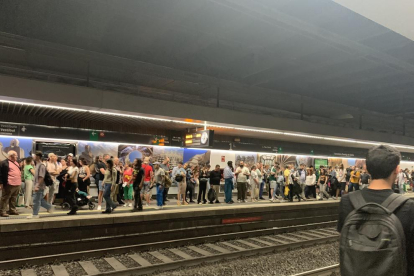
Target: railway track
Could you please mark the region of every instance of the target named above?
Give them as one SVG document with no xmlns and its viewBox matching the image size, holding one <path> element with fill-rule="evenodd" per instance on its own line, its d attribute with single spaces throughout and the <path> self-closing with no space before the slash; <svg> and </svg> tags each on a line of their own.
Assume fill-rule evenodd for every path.
<svg viewBox="0 0 414 276">
<path fill-rule="evenodd" d="M 151 244 L 146 245 L 148 252 L 136 252 L 125 255 L 122 260 L 112 257 L 108 257 L 99 259 L 99 263 L 95 260 L 79 261 L 75 263 L 81 270 L 78 275 L 142 275 L 200 265 L 200 264 L 220 261 L 224 259 L 237 259 L 241 257 L 255 256 L 272 252 L 276 252 L 317 245 L 338 240 L 339 235 L 335 230 L 332 224 L 326 223 L 317 223 L 319 224 L 302 225 L 291 227 L 287 227 L 272 229 L 271 233 L 263 234 L 263 231 L 249 231 L 249 233 L 240 233 L 226 236 L 224 235 L 216 235 L 203 238 L 204 243 L 187 239 L 187 246 L 175 247 L 177 244 L 182 245 L 181 241 L 175 241 L 163 242 L 164 247 L 156 251 L 157 245 Z M 70 275 L 65 266 L 57 265 L 49 265 L 55 276 L 66 276 Z M 36 276 L 41 275 L 33 268 L 20 270 L 21 276 Z M 49 256 L 49 261 L 52 257 L 56 261 L 61 256 Z M 111 247 L 106 251 L 111 254 Z M 318 274 L 303 274 L 306 275 L 320 275 Z M 20 263 L 24 260 L 19 260 L 16 264 Z M 126 257 L 129 262 L 124 262 Z M 91 257 L 95 253 L 91 251 Z"/>
<path fill-rule="evenodd" d="M 317 269 L 301 273 L 293 275 L 291 276 L 324 276 L 339 275 L 340 269 L 340 268 L 339 264 L 334 264 L 336 265 L 333 265 Z"/>
</svg>

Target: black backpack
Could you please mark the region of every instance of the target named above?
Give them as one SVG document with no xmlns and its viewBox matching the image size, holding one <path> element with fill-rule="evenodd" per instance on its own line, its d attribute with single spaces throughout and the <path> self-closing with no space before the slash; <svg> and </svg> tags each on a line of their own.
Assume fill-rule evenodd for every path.
<svg viewBox="0 0 414 276">
<path fill-rule="evenodd" d="M 397 194 L 392 194 L 381 204 L 366 202 L 363 197 L 361 191 L 356 191 L 348 195 L 355 209 L 347 216 L 341 232 L 340 251 L 341 276 L 371 275 L 380 276 L 407 276 L 406 240 L 404 232 L 401 222 L 393 212 L 410 199 Z"/>
<path fill-rule="evenodd" d="M 47 187 L 52 186 L 54 184 L 53 180 L 51 176 L 47 170 L 48 169 L 45 169 L 45 173 L 44 182 Z"/>
<path fill-rule="evenodd" d="M 212 202 L 216 199 L 216 191 L 211 187 L 209 191 L 208 190 L 208 194 L 207 196 L 209 201 Z"/>
</svg>

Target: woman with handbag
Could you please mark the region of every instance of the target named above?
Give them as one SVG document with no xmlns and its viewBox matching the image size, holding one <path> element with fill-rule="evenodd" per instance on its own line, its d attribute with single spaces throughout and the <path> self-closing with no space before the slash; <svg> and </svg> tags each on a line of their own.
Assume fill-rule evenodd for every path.
<svg viewBox="0 0 414 276">
<path fill-rule="evenodd" d="M 207 185 L 210 175 L 207 166 L 204 166 L 202 170 L 200 172 L 199 188 L 198 199 L 198 204 L 206 204 L 207 202 L 206 197 Z"/>
<path fill-rule="evenodd" d="M 326 190 L 327 188 L 328 177 L 327 173 L 325 169 L 322 169 L 321 172 L 318 182 L 319 186 L 319 200 L 321 200 L 322 202 L 324 195 L 328 200 L 330 196 Z"/>
<path fill-rule="evenodd" d="M 222 177 L 221 176 L 220 165 L 216 165 L 214 170 L 210 172 L 210 183 L 212 188 L 210 189 L 214 189 L 215 193 L 215 198 L 212 200 L 210 200 L 210 204 L 213 204 L 213 200 L 215 199 L 215 203 L 220 203 L 219 200 L 220 182 Z"/>
<path fill-rule="evenodd" d="M 25 185 L 25 194 L 24 192 L 25 198 L 25 207 L 28 208 L 32 209 L 33 205 L 32 199 L 33 191 L 33 184 L 35 171 L 32 163 L 33 163 L 33 157 L 29 157 L 25 159 L 25 164 L 23 169 L 23 173 Z"/>
<path fill-rule="evenodd" d="M 58 198 L 66 198 L 66 182 L 65 177 L 68 171 L 68 168 L 67 163 L 65 159 L 61 159 L 60 162 L 58 159 L 58 161 L 60 164 L 61 169 L 60 173 L 57 177 L 57 180 L 59 181 L 59 185 L 58 194 L 55 196 Z"/>
<path fill-rule="evenodd" d="M 79 190 L 89 194 L 90 179 L 91 173 L 90 175 L 90 170 L 86 160 L 84 159 L 79 159 L 79 164 L 80 166 L 78 180 Z"/>
<path fill-rule="evenodd" d="M 133 190 L 133 186 L 131 182 L 132 177 L 133 173 L 133 170 L 127 162 L 124 167 L 123 178 L 123 190 L 124 200 L 125 204 L 124 207 L 132 207 Z"/>
<path fill-rule="evenodd" d="M 115 209 L 116 209 L 118 205 L 113 202 L 111 198 L 111 193 L 115 190 L 117 183 L 116 184 L 117 176 L 117 171 L 115 167 L 115 165 L 112 159 L 108 159 L 110 160 L 107 160 L 107 168 L 105 171 L 103 183 L 104 192 L 103 196 L 106 202 L 106 210 L 101 213 L 108 214 L 112 213 Z"/>
<path fill-rule="evenodd" d="M 259 179 L 258 175 L 256 171 L 256 167 L 254 164 L 251 168 L 250 182 L 251 192 L 251 202 L 256 202 L 258 201 L 259 193 Z"/>
<path fill-rule="evenodd" d="M 184 168 L 183 167 L 183 163 L 179 161 L 178 165 L 174 171 L 172 176 L 175 181 L 178 185 L 177 200 L 177 205 L 187 205 L 189 204 L 185 201 L 186 187 L 186 172 Z"/>
<path fill-rule="evenodd" d="M 79 172 L 78 163 L 77 161 L 74 157 L 73 159 L 69 161 L 69 167 L 65 178 L 66 180 L 65 191 L 66 189 L 66 199 L 67 203 L 71 206 L 71 211 L 66 214 L 71 215 L 76 215 L 77 213 L 78 207 L 76 201 L 76 190 L 78 187 L 78 176 Z"/>
</svg>

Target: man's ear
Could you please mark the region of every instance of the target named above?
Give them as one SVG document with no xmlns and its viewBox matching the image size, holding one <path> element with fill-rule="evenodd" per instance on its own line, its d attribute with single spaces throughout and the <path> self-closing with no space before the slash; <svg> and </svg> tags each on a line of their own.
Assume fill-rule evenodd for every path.
<svg viewBox="0 0 414 276">
<path fill-rule="evenodd" d="M 398 174 L 399 173 L 401 168 L 399 164 L 395 170 L 394 169 L 395 174 Z"/>
</svg>

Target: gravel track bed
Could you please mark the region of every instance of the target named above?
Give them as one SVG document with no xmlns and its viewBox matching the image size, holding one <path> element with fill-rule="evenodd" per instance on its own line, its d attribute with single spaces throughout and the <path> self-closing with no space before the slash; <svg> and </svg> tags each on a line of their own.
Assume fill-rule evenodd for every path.
<svg viewBox="0 0 414 276">
<path fill-rule="evenodd" d="M 48 276 L 54 276 L 54 273 L 51 267 L 52 266 L 47 265 L 43 265 L 45 266 L 41 266 L 34 268 L 37 275 Z"/>
<path fill-rule="evenodd" d="M 90 261 L 96 266 L 96 268 L 101 272 L 115 271 L 114 270 L 104 259 L 94 259 Z"/>
<path fill-rule="evenodd" d="M 139 264 L 134 261 L 133 259 L 128 256 L 128 254 L 122 254 L 124 255 L 119 255 L 115 256 L 116 259 L 126 267 L 129 268 L 139 267 Z"/>
<path fill-rule="evenodd" d="M 174 261 L 178 261 L 183 260 L 183 258 L 175 254 L 168 250 L 159 250 L 160 253 L 168 257 Z"/>
<path fill-rule="evenodd" d="M 218 252 L 218 251 L 211 248 L 203 244 L 199 244 L 201 245 L 197 245 L 197 247 L 213 254 L 221 254 L 221 252 Z"/>
<path fill-rule="evenodd" d="M 242 243 L 237 241 L 238 240 L 230 240 L 232 241 L 228 241 L 228 243 L 233 244 L 239 247 L 246 249 L 252 249 L 251 247 Z"/>
<path fill-rule="evenodd" d="M 162 261 L 153 256 L 147 252 L 143 252 L 139 253 L 139 255 L 148 261 L 152 264 L 159 264 L 163 263 Z"/>
<path fill-rule="evenodd" d="M 16 269 L 11 269 L 13 270 L 6 270 L 0 271 L 0 276 L 21 276 L 20 270 Z"/>
<path fill-rule="evenodd" d="M 230 251 L 231 252 L 236 252 L 237 250 L 232 247 L 230 247 L 220 243 L 215 243 L 215 245 L 221 247 Z"/>
<path fill-rule="evenodd" d="M 258 239 L 268 242 L 269 242 L 275 245 L 282 244 L 280 243 L 270 239 L 266 238 L 266 236 L 261 236 L 263 237 L 258 237 Z"/>
<path fill-rule="evenodd" d="M 247 242 L 257 245 L 261 247 L 264 247 L 269 246 L 265 244 L 260 242 L 261 241 L 258 241 L 249 239 L 245 241 L 247 241 Z"/>
<path fill-rule="evenodd" d="M 83 275 L 87 275 L 86 271 L 84 270 L 78 262 L 72 262 L 70 263 L 65 263 L 64 265 L 69 274 L 69 276 L 76 276 Z"/>
<path fill-rule="evenodd" d="M 184 247 L 181 247 L 177 248 L 184 252 L 193 257 L 204 257 L 203 255 L 188 248 Z"/>
<path fill-rule="evenodd" d="M 293 239 L 299 241 L 307 241 L 307 239 L 303 238 L 301 234 L 299 232 L 297 235 L 293 235 L 287 234 L 283 236 L 285 236 Z"/>
<path fill-rule="evenodd" d="M 204 264 L 197 267 L 152 274 L 152 276 L 215 276 L 219 275 L 234 276 L 287 276 L 335 264 L 339 262 L 339 242 L 335 242 L 326 244 L 288 251 L 276 253 L 270 253 L 265 256 L 245 257 L 235 260 L 229 261 L 225 260 L 210 264 Z M 339 276 L 339 274 L 333 274 L 330 276 Z"/>
<path fill-rule="evenodd" d="M 268 237 L 271 237 L 278 240 L 285 241 L 290 243 L 291 241 L 287 239 L 284 238 L 284 235 L 271 235 Z"/>
</svg>

